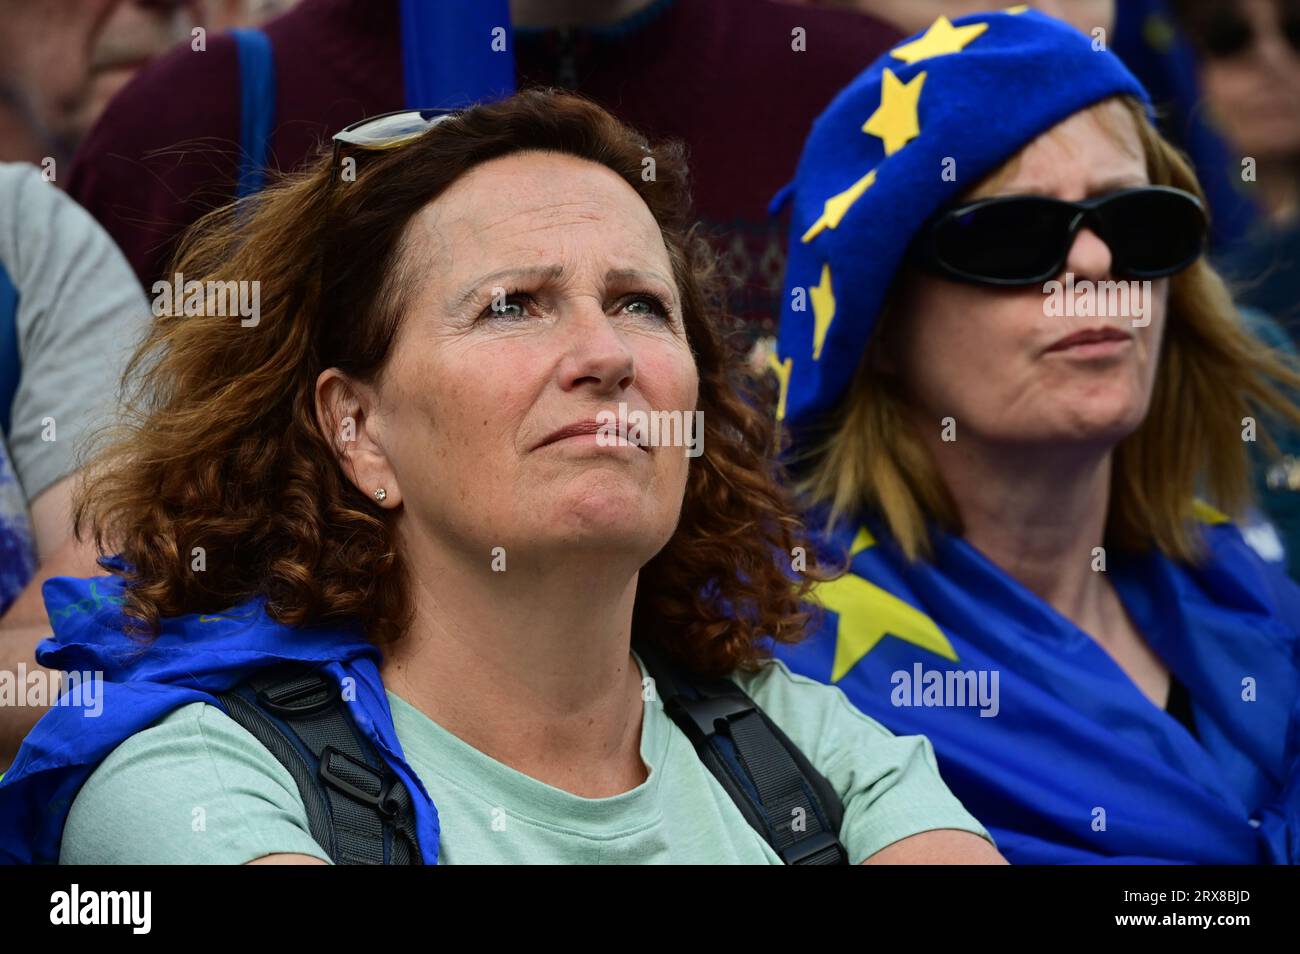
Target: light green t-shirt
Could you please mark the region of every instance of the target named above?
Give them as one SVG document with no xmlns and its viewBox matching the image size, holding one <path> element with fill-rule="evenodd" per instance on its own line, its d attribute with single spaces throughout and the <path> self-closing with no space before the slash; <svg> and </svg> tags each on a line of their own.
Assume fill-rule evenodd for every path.
<svg viewBox="0 0 1300 954">
<path fill-rule="evenodd" d="M 782 863 L 703 765 L 690 742 L 655 699 L 645 704 L 640 752 L 650 774 L 641 785 L 613 797 L 583 798 L 533 779 L 476 750 L 390 691 L 388 695 L 396 732 L 406 758 L 437 806 L 441 827 L 440 863 Z M 185 863 L 243 863 L 271 853 L 299 853 L 330 860 L 311 837 L 306 811 L 291 775 L 255 738 L 215 706 L 192 702 L 126 740 L 105 759 L 82 787 L 70 810 L 61 843 L 61 864 Z M 778 660 L 754 674 L 739 673 L 736 680 L 831 782 L 845 805 L 840 836 L 854 864 L 902 838 L 933 829 L 961 829 L 993 840 L 942 783 L 929 741 L 919 736 L 897 737 L 852 706 L 841 690 L 792 673 Z"/>
</svg>

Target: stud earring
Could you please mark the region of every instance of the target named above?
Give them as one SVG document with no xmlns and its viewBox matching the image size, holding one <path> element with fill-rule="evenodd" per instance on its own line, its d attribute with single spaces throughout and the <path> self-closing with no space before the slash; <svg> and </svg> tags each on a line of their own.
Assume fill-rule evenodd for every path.
<svg viewBox="0 0 1300 954">
<path fill-rule="evenodd" d="M 375 500 L 381 502 L 385 500 L 387 496 L 387 491 L 381 487 L 375 490 L 373 494 Z"/>
</svg>

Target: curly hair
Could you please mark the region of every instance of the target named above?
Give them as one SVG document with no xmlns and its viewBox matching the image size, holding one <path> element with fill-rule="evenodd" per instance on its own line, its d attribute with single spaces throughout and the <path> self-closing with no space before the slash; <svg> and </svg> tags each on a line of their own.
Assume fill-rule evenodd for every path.
<svg viewBox="0 0 1300 954">
<path fill-rule="evenodd" d="M 314 386 L 320 372 L 333 367 L 368 382 L 385 366 L 411 288 L 399 265 L 403 234 L 412 217 L 470 169 L 493 158 L 531 149 L 569 154 L 611 168 L 639 194 L 660 226 L 682 299 L 685 330 L 700 375 L 698 407 L 705 415 L 704 453 L 691 463 L 679 525 L 667 545 L 641 570 L 632 631 L 701 675 L 754 667 L 776 643 L 797 642 L 809 624 L 803 598 L 821 576 L 776 464 L 773 424 L 761 389 L 723 331 L 717 263 L 706 242 L 689 221 L 690 200 L 684 148 L 677 142 L 651 144 L 595 104 L 575 94 L 536 89 L 461 112 L 399 148 L 360 153 L 345 187 L 328 152 L 259 194 L 208 214 L 183 238 L 170 269 L 186 284 L 258 279 L 260 318 L 255 328 L 216 314 L 170 314 L 155 302 L 155 320 L 125 371 L 121 420 L 89 463 L 74 507 L 77 534 L 89 529 L 101 554 L 118 552 L 126 563 L 124 609 L 131 630 L 147 641 L 164 617 L 219 610 L 260 595 L 272 619 L 293 626 L 354 621 L 376 645 L 399 639 L 411 620 L 407 568 L 396 542 L 395 519 L 346 479 L 335 448 L 315 417 Z M 788 568 L 802 546 L 810 568 L 800 576 Z M 204 573 L 191 569 L 197 546 L 203 549 Z"/>
</svg>

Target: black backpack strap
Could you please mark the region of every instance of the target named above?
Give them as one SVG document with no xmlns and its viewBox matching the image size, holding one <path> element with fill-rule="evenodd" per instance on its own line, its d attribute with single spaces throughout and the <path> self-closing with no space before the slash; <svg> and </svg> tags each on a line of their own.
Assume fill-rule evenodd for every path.
<svg viewBox="0 0 1300 954">
<path fill-rule="evenodd" d="M 837 837 L 844 813 L 841 802 L 832 785 L 811 765 L 801 751 L 735 682 L 727 679 L 707 681 L 695 679 L 673 665 L 654 647 L 638 645 L 635 649 L 653 680 L 666 712 L 691 741 L 702 761 L 731 797 L 751 826 L 760 833 L 786 864 L 847 864 L 847 853 Z"/>
<path fill-rule="evenodd" d="M 229 715 L 262 743 L 292 775 L 306 807 L 311 835 L 336 864 L 422 864 L 410 793 L 355 724 L 334 683 L 316 668 L 302 664 L 284 664 L 256 672 L 243 683 L 218 696 Z"/>
</svg>

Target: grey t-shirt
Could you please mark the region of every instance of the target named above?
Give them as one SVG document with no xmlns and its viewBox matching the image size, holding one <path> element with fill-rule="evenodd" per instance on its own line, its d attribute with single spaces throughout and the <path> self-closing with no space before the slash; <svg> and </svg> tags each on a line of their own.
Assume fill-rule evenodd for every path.
<svg viewBox="0 0 1300 954">
<path fill-rule="evenodd" d="M 17 336 L 21 370 L 12 406 L 10 432 L 6 441 L 13 467 L 28 502 L 80 466 L 76 455 L 89 432 L 110 420 L 116 403 L 118 381 L 127 359 L 152 319 L 148 300 L 123 255 L 97 221 L 29 164 L 0 163 L 0 260 L 18 292 Z"/>
<path fill-rule="evenodd" d="M 0 613 L 17 596 L 38 565 L 29 522 L 29 505 L 39 494 L 78 469 L 85 440 L 94 429 L 110 421 L 116 404 L 118 381 L 130 353 L 152 318 L 148 302 L 125 258 L 98 222 L 29 164 L 0 163 L 0 263 L 19 296 L 16 314 L 0 318 L 14 321 L 20 370 L 17 381 L 0 381 L 0 389 L 13 395 L 9 429 L 0 448 Z"/>
</svg>

